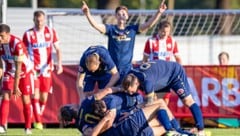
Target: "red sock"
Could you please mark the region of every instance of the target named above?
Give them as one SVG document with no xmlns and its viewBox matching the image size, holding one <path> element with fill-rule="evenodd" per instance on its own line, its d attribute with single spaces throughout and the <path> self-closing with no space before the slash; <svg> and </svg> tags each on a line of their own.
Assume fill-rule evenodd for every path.
<svg viewBox="0 0 240 136">
<path fill-rule="evenodd" d="M 7 121 L 9 113 L 9 100 L 2 99 L 2 102 L 0 106 L 0 125 L 3 126 L 7 124 Z"/>
<path fill-rule="evenodd" d="M 37 99 L 32 99 L 31 102 L 32 100 L 33 114 L 35 118 L 35 122 L 41 122 L 41 116 L 40 112 L 41 114 L 40 109 L 39 100 Z"/>
<path fill-rule="evenodd" d="M 45 109 L 46 103 L 46 102 L 39 101 L 40 107 L 40 113 L 42 116 Z"/>
<path fill-rule="evenodd" d="M 25 128 L 31 128 L 31 113 L 32 115 L 31 110 L 31 103 L 27 103 L 29 104 L 23 104 L 23 108 L 24 106 L 23 111 L 25 119 Z"/>
</svg>

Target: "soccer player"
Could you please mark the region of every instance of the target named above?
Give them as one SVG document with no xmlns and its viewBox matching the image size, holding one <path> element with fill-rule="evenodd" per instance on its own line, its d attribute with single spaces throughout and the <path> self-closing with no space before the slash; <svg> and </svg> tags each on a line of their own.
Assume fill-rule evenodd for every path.
<svg viewBox="0 0 240 136">
<path fill-rule="evenodd" d="M 53 47 L 56 51 L 57 61 L 57 74 L 61 74 L 63 72 L 62 63 L 62 58 L 61 51 L 59 46 L 59 42 L 57 34 L 55 30 L 45 25 L 45 13 L 40 10 L 36 10 L 33 15 L 34 27 L 26 31 L 23 36 L 23 41 L 25 44 L 27 48 L 30 55 L 31 60 L 34 64 L 34 74 L 35 78 L 34 85 L 34 95 L 32 99 L 33 112 L 35 117 L 35 120 L 34 127 L 38 129 L 43 129 L 42 121 L 42 117 L 47 101 L 48 97 L 48 93 L 52 93 L 52 72 L 54 68 L 53 57 L 52 59 L 53 53 Z"/>
<path fill-rule="evenodd" d="M 173 37 L 171 35 L 171 26 L 170 22 L 166 21 L 161 21 L 158 26 L 158 33 L 152 37 L 147 40 L 145 44 L 144 52 L 143 57 L 143 62 L 147 62 L 152 60 L 156 60 L 160 59 L 168 61 L 175 61 L 181 64 L 182 62 L 178 49 L 178 47 L 177 43 Z M 167 104 L 169 103 L 169 99 L 170 99 L 171 94 L 170 92 L 166 94 L 163 97 Z M 170 91 L 168 90 L 167 90 L 165 91 Z"/>
<path fill-rule="evenodd" d="M 156 112 L 159 108 L 166 107 L 166 103 L 162 100 L 158 101 L 158 103 L 153 106 L 145 107 L 143 109 L 140 109 L 143 102 L 143 99 L 141 95 L 136 93 L 130 95 L 130 94 L 123 92 L 117 92 L 123 89 L 112 87 L 115 89 L 109 88 L 105 89 L 101 92 L 96 93 L 92 96 L 86 97 L 82 103 L 81 108 L 77 105 L 67 105 L 63 106 L 60 110 L 59 119 L 61 124 L 69 124 L 69 122 L 72 122 L 72 119 L 75 119 L 75 123 L 79 130 L 84 135 L 97 135 L 103 132 L 105 133 L 101 135 L 112 135 L 116 133 L 116 135 L 132 135 L 132 136 L 140 134 L 149 135 L 161 135 L 166 132 L 161 125 L 160 127 L 159 121 L 152 116 L 156 116 Z M 106 95 L 116 91 L 117 93 L 110 95 Z M 176 133 L 178 132 L 169 131 L 169 133 Z M 106 129 L 110 128 L 109 130 Z M 107 130 L 106 132 L 103 131 Z"/>
<path fill-rule="evenodd" d="M 108 49 L 111 56 L 116 65 L 120 75 L 120 79 L 118 83 L 120 84 L 123 78 L 129 71 L 132 67 L 132 61 L 134 48 L 135 38 L 136 34 L 146 31 L 154 25 L 159 19 L 162 14 L 167 8 L 163 0 L 157 11 L 148 21 L 143 24 L 130 25 L 126 25 L 127 21 L 129 18 L 128 12 L 128 8 L 124 6 L 120 6 L 116 8 L 115 12 L 115 16 L 117 21 L 117 24 L 98 24 L 92 16 L 90 12 L 90 10 L 86 3 L 83 0 L 83 2 L 82 10 L 92 27 L 94 28 L 101 33 L 107 35 L 108 37 Z"/>
<path fill-rule="evenodd" d="M 7 128 L 6 129 L 9 112 L 9 102 L 11 98 L 12 94 L 13 95 L 15 99 L 21 96 L 23 104 L 23 110 L 25 122 L 25 133 L 27 134 L 31 134 L 31 102 L 30 95 L 34 92 L 32 91 L 33 87 L 30 82 L 33 81 L 33 77 L 32 72 L 33 66 L 29 58 L 29 56 L 23 42 L 22 43 L 21 39 L 11 34 L 10 33 L 10 28 L 8 25 L 4 24 L 0 24 L 0 54 L 1 58 L 0 63 L 0 78 L 2 79 L 1 94 L 3 98 L 0 107 L 0 133 L 5 133 Z M 3 69 L 3 65 L 5 66 Z"/>
<path fill-rule="evenodd" d="M 172 89 L 178 96 L 182 101 L 190 110 L 194 118 L 196 125 L 198 129 L 198 135 L 205 135 L 203 130 L 204 128 L 202 113 L 199 107 L 195 102 L 191 94 L 191 92 L 190 87 L 188 83 L 186 74 L 183 68 L 179 63 L 166 61 L 162 60 L 158 60 L 150 62 L 144 63 L 140 65 L 139 69 L 132 70 L 123 81 L 123 85 L 124 89 L 128 91 L 130 93 L 134 93 L 136 92 L 139 85 L 146 94 L 148 104 L 154 101 L 154 93 L 160 92 L 167 89 L 167 90 Z M 173 128 L 174 127 L 171 122 L 168 118 L 164 118 L 161 121 L 162 124 L 167 131 Z M 164 111 L 159 111 L 159 115 L 164 114 L 165 117 L 166 112 Z M 136 78 L 139 82 L 140 83 L 135 83 Z"/>
<path fill-rule="evenodd" d="M 89 96 L 94 94 L 94 88 L 97 82 L 98 89 L 102 89 L 114 86 L 119 79 L 119 74 L 115 64 L 112 59 L 107 49 L 103 46 L 98 45 L 96 46 L 91 46 L 85 51 L 84 52 L 80 60 L 79 69 L 77 79 L 77 87 L 80 100 L 80 104 L 81 103 L 85 96 Z"/>
</svg>

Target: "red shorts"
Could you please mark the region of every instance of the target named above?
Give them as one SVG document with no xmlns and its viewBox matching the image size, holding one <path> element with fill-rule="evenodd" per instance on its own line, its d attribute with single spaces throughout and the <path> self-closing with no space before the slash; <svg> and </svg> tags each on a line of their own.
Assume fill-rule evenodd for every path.
<svg viewBox="0 0 240 136">
<path fill-rule="evenodd" d="M 171 92 L 169 92 L 165 94 L 163 98 L 166 99 L 170 99 L 171 95 Z"/>
<path fill-rule="evenodd" d="M 22 93 L 22 95 L 29 95 L 33 93 L 33 82 L 34 80 L 32 72 L 30 72 L 24 75 L 24 76 L 20 78 L 19 84 L 19 88 Z M 5 72 L 4 73 L 2 84 L 2 90 L 5 91 L 11 91 L 11 94 L 14 88 L 14 77 L 13 77 L 9 74 Z"/>
<path fill-rule="evenodd" d="M 35 76 L 34 82 L 34 86 L 35 88 L 39 88 L 40 92 L 47 92 L 52 93 L 52 74 L 51 74 L 46 77 L 42 76 L 44 75 L 40 75 L 36 77 Z"/>
</svg>

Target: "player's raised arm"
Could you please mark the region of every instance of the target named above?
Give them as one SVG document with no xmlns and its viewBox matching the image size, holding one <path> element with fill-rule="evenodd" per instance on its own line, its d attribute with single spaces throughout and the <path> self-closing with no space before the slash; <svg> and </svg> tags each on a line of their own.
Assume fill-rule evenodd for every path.
<svg viewBox="0 0 240 136">
<path fill-rule="evenodd" d="M 149 19 L 150 20 L 145 23 L 140 25 L 139 30 L 141 32 L 145 31 L 150 28 L 154 25 L 156 24 L 156 23 L 159 19 L 162 14 L 167 8 L 166 3 L 165 5 L 165 0 L 163 0 L 159 6 L 159 9 L 158 7 L 157 11 L 154 16 Z"/>
<path fill-rule="evenodd" d="M 85 1 L 81 2 L 83 3 L 82 8 L 81 8 L 83 12 L 87 18 L 88 22 L 92 25 L 91 26 L 100 32 L 104 34 L 106 33 L 106 28 L 104 24 L 100 24 L 96 22 L 96 21 L 92 16 L 90 12 L 90 10 L 88 6 Z"/>
</svg>

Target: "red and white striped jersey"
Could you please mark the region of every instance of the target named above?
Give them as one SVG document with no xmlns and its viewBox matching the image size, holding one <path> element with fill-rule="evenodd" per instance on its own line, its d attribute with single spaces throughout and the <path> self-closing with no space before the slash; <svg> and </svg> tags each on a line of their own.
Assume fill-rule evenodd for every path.
<svg viewBox="0 0 240 136">
<path fill-rule="evenodd" d="M 28 72 L 32 70 L 33 66 L 33 62 L 32 64 L 29 58 L 27 50 L 24 44 L 21 40 L 21 39 L 15 36 L 11 35 L 10 36 L 9 43 L 7 44 L 1 44 L 0 49 L 0 55 L 5 64 L 5 70 L 3 70 L 9 74 L 14 77 L 16 69 L 15 65 L 15 61 L 19 61 L 23 62 L 22 64 L 21 71 L 20 75 L 21 77 Z"/>
<path fill-rule="evenodd" d="M 144 53 L 144 55 L 150 56 L 149 57 L 150 60 L 155 60 L 160 59 L 168 61 L 175 61 L 174 56 L 174 55 L 178 55 L 179 53 L 177 45 L 177 42 L 170 36 L 169 36 L 165 39 L 160 39 L 159 36 L 156 36 L 149 38 L 145 44 Z"/>
<path fill-rule="evenodd" d="M 34 70 L 41 74 L 46 74 L 53 70 L 52 47 L 53 49 L 54 44 L 58 42 L 58 38 L 57 34 L 55 30 L 46 26 L 45 27 L 42 31 L 37 31 L 36 28 L 32 28 L 26 31 L 23 36 L 23 41 L 27 47 L 30 57 L 31 61 L 35 62 L 34 63 Z"/>
</svg>

